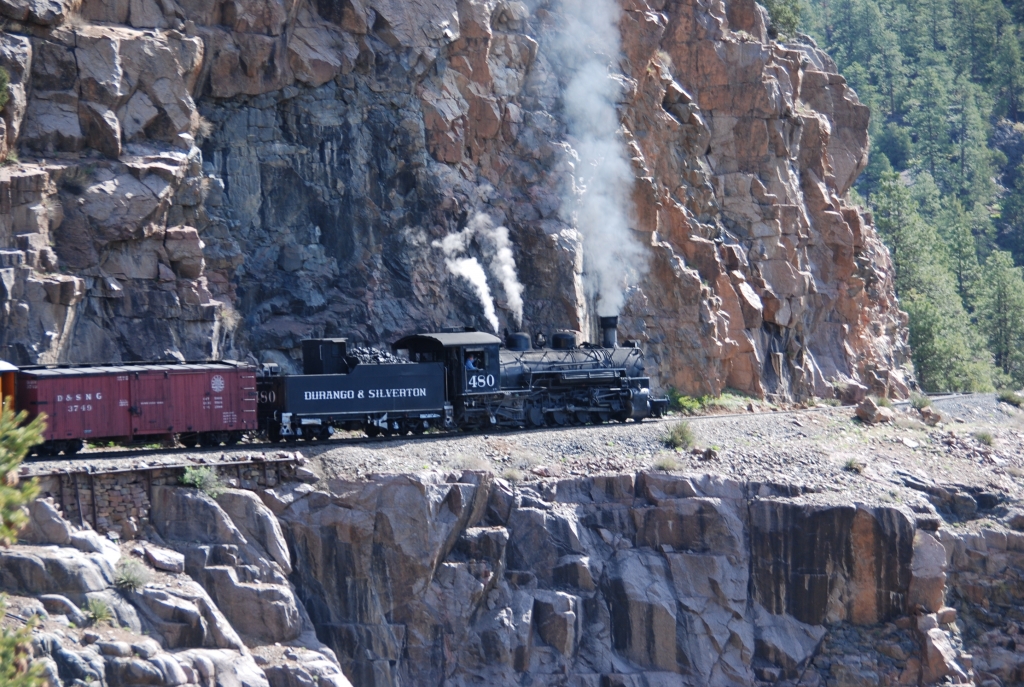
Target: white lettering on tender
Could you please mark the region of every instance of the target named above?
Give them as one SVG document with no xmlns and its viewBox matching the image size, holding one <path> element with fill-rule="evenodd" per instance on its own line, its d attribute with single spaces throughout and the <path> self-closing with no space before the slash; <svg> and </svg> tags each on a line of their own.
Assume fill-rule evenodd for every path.
<svg viewBox="0 0 1024 687">
<path fill-rule="evenodd" d="M 366 397 L 372 399 L 409 398 L 423 398 L 427 396 L 427 388 L 401 388 L 399 389 L 371 389 L 366 392 Z M 331 391 L 304 391 L 304 401 L 332 400 L 349 400 L 357 398 L 364 398 L 364 391 L 342 390 L 335 390 Z"/>
</svg>

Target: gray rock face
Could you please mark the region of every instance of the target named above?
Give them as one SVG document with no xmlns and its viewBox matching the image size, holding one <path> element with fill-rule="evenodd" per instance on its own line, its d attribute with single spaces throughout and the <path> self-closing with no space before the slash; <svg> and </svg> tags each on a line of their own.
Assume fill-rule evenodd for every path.
<svg viewBox="0 0 1024 687">
<path fill-rule="evenodd" d="M 803 675 L 831 623 L 877 624 L 904 614 L 914 553 L 914 518 L 900 509 L 813 506 L 772 495 L 770 488 L 715 478 L 685 478 L 656 473 L 555 481 L 515 487 L 469 473 L 446 482 L 436 475 L 378 476 L 365 483 L 331 482 L 331 493 L 314 492 L 296 501 L 279 515 L 293 554 L 294 584 L 320 636 L 336 653 L 353 684 L 381 686 L 404 684 L 518 684 L 527 674 L 534 684 L 606 684 L 615 675 L 667 684 L 754 685 L 754 668 L 791 679 Z M 511 505 L 497 507 L 511 491 Z"/>
<path fill-rule="evenodd" d="M 0 137 L 0 151 L 17 150 L 24 164 L 0 168 L 0 356 L 21 363 L 255 356 L 293 368 L 303 337 L 345 335 L 380 346 L 412 331 L 457 324 L 488 326 L 471 288 L 449 273 L 434 243 L 482 213 L 508 227 L 525 293 L 524 328 L 536 332 L 568 327 L 596 337 L 595 304 L 584 287 L 583 258 L 586 232 L 563 206 L 563 190 L 579 187 L 562 90 L 568 79 L 557 58 L 558 9 L 513 2 L 439 0 L 170 2 L 163 0 L 1 0 L 0 14 L 21 23 L 0 38 L 0 61 L 13 75 Z M 827 55 L 808 45 L 769 42 L 762 17 L 749 0 L 715 2 L 631 3 L 619 23 L 627 88 L 618 107 L 632 178 L 633 232 L 647 254 L 646 267 L 631 278 L 622 318 L 623 332 L 647 345 L 655 383 L 695 394 L 735 387 L 756 395 L 832 396 L 834 381 L 879 393 L 905 394 L 906 323 L 896 304 L 888 255 L 870 224 L 841 198 L 867 161 L 867 113 Z M 500 324 L 510 324 L 509 294 L 495 284 Z"/>
<path fill-rule="evenodd" d="M 253 645 L 296 640 L 308 626 L 308 620 L 300 608 L 287 582 L 286 573 L 274 556 L 280 557 L 288 564 L 287 551 L 276 519 L 253 493 L 229 491 L 220 497 L 235 516 L 230 515 L 212 498 L 196 490 L 173 487 L 155 487 L 150 519 L 162 537 L 185 558 L 185 571 L 202 586 L 233 627 L 238 629 L 245 641 Z M 172 607 L 170 621 L 183 622 L 198 631 L 198 619 L 181 617 Z M 223 646 L 223 640 L 213 636 L 214 646 Z M 160 603 L 175 605 L 173 598 Z"/>
</svg>

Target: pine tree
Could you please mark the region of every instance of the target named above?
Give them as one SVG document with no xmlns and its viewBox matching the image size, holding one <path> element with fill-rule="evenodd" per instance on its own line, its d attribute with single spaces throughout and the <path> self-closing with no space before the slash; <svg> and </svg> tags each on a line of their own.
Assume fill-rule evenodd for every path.
<svg viewBox="0 0 1024 687">
<path fill-rule="evenodd" d="M 979 311 L 982 330 L 986 335 L 997 367 L 1018 385 L 1024 385 L 1024 287 L 1024 279 L 1021 274 L 1021 269 L 1014 266 L 1012 258 L 1007 252 L 995 251 L 985 263 L 985 277 L 979 303 Z"/>
<path fill-rule="evenodd" d="M 953 273 L 958 293 L 965 307 L 970 311 L 975 308 L 980 269 L 977 254 L 977 247 L 972 230 L 971 218 L 957 199 L 952 198 L 942 217 L 942 233 L 948 249 L 950 267 Z"/>
<path fill-rule="evenodd" d="M 20 465 L 29 448 L 42 440 L 43 421 L 41 417 L 24 426 L 25 414 L 16 415 L 0 401 L 0 460 L 0 545 L 8 545 L 15 541 L 17 532 L 24 523 L 25 517 L 20 507 L 37 495 L 37 485 L 33 482 L 20 482 L 19 477 Z M 0 630 L 0 685 L 7 687 L 40 687 L 43 683 L 41 676 L 42 665 L 30 665 L 30 627 Z M 0 596 L 0 618 L 6 605 Z"/>
</svg>

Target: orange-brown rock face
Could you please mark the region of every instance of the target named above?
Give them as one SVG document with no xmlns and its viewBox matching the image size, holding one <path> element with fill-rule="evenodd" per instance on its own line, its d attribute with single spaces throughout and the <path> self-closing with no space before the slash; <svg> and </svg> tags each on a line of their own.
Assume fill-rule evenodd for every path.
<svg viewBox="0 0 1024 687">
<path fill-rule="evenodd" d="M 510 230 L 525 305 L 523 328 L 534 333 L 569 327 L 595 338 L 597 314 L 585 271 L 596 249 L 593 228 L 578 225 L 571 200 L 581 195 L 580 154 L 565 108 L 564 4 L 482 0 L 291 0 L 86 2 L 36 17 L 30 0 L 10 0 L 15 22 L 0 40 L 0 62 L 12 73 L 11 104 L 4 112 L 0 150 L 20 150 L 22 163 L 11 177 L 38 178 L 39 193 L 0 204 L 0 242 L 6 287 L 0 290 L 0 355 L 22 362 L 104 356 L 109 360 L 211 352 L 291 363 L 304 336 L 328 334 L 385 344 L 410 331 L 460 323 L 488 326 L 468 284 L 448 273 L 438 243 L 482 213 Z M 809 44 L 778 44 L 766 38 L 764 11 L 750 0 L 621 0 L 621 59 L 608 56 L 621 87 L 617 139 L 632 169 L 630 229 L 647 254 L 644 266 L 629 269 L 621 331 L 647 346 L 655 383 L 693 394 L 737 390 L 786 398 L 833 395 L 835 382 L 857 383 L 877 393 L 905 394 L 906 328 L 894 296 L 890 259 L 868 219 L 841 199 L 866 163 L 868 114 L 827 56 Z M 43 316 L 28 284 L 73 278 L 77 294 Z M 511 322 L 507 293 L 492 279 L 501 326 Z M 47 231 L 23 225 L 29 215 L 50 217 Z M 175 323 L 174 313 L 194 311 L 194 324 Z"/>
</svg>

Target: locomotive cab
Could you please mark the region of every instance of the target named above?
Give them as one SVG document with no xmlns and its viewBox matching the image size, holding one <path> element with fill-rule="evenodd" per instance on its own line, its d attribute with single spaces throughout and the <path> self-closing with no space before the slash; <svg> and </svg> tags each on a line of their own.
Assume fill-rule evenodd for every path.
<svg viewBox="0 0 1024 687">
<path fill-rule="evenodd" d="M 449 401 L 453 395 L 494 394 L 500 389 L 500 362 L 499 349 L 501 341 L 498 337 L 480 332 L 444 332 L 407 336 L 393 345 L 394 352 L 407 351 L 411 361 L 444 361 L 447 372 L 447 384 Z"/>
<path fill-rule="evenodd" d="M 4 361 L 0 360 L 0 406 L 10 403 L 12 408 L 14 408 L 15 387 L 15 375 L 18 368 Z"/>
</svg>

